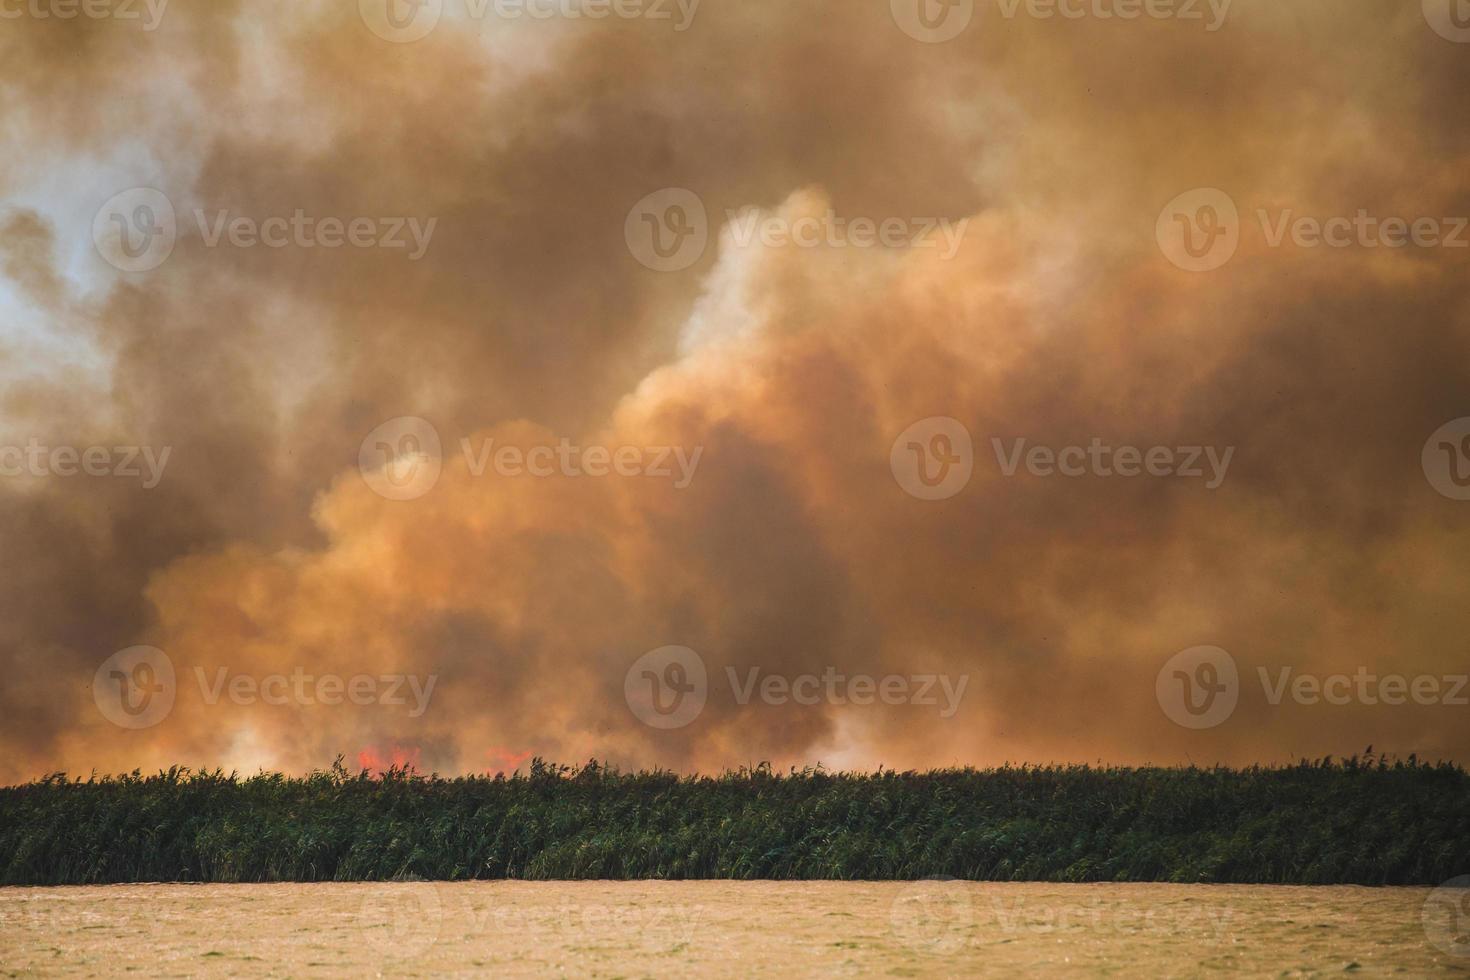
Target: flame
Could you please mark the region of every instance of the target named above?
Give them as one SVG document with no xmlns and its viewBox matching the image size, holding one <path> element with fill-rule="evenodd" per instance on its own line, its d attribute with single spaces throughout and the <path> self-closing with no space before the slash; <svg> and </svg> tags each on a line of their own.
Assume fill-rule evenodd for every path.
<svg viewBox="0 0 1470 980">
<path fill-rule="evenodd" d="M 492 762 L 491 771 L 514 772 L 525 762 L 532 757 L 533 752 L 529 750 L 522 752 L 518 752 L 505 748 L 496 747 L 486 751 L 486 758 Z"/>
<path fill-rule="evenodd" d="M 418 768 L 421 756 L 421 749 L 417 747 L 395 745 L 390 749 L 383 751 L 371 746 L 365 747 L 357 753 L 358 770 L 367 770 L 374 773 L 381 774 L 391 768 L 408 769 L 413 770 Z"/>
</svg>

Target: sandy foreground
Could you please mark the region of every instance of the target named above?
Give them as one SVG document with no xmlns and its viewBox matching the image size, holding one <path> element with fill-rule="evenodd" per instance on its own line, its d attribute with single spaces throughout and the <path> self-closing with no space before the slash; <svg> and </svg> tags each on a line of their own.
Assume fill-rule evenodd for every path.
<svg viewBox="0 0 1470 980">
<path fill-rule="evenodd" d="M 485 974 L 501 976 L 1020 976 L 1196 976 L 1238 971 L 1269 976 L 1470 974 L 1470 899 L 1470 890 L 1141 885 L 1061 885 L 962 883 L 695 882 L 415 883 L 378 884 L 146 885 L 0 889 L 0 975 L 296 976 Z"/>
</svg>

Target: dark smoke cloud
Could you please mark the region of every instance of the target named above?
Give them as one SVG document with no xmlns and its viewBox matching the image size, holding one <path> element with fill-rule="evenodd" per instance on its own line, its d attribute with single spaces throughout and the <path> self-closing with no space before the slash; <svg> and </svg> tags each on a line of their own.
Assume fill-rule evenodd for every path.
<svg viewBox="0 0 1470 980">
<path fill-rule="evenodd" d="M 884 3 L 704 1 L 688 32 L 650 21 L 475 23 L 447 18 L 422 42 L 392 45 L 369 32 L 351 2 L 271 8 L 174 0 L 156 32 L 102 19 L 1 23 L 0 276 L 49 338 L 0 327 L 0 444 L 172 446 L 167 478 L 150 491 L 120 478 L 0 478 L 2 778 L 180 764 L 305 769 L 362 752 L 455 772 L 498 768 L 527 754 L 707 769 L 759 761 L 902 766 L 1065 760 L 1246 763 L 1376 748 L 1465 760 L 1470 742 L 1464 707 L 1265 704 L 1255 668 L 1438 675 L 1466 670 L 1468 511 L 1427 484 L 1418 455 L 1430 432 L 1470 411 L 1470 327 L 1465 250 L 1267 247 L 1253 214 L 1465 216 L 1470 50 L 1431 31 L 1415 5 L 1237 0 L 1219 32 L 1183 22 L 1005 19 L 989 4 L 960 38 L 930 46 L 904 36 Z M 192 208 L 252 215 L 434 216 L 438 229 L 422 261 L 381 249 L 208 248 L 193 228 Z M 1227 482 L 1001 477 L 990 438 L 1041 445 L 1237 446 Z M 461 440 L 704 449 L 694 480 L 473 477 Z M 739 247 L 724 215 L 748 207 L 764 215 L 969 218 L 959 251 Z M 962 709 L 736 704 L 722 678 L 736 672 L 966 675 Z M 193 676 L 241 673 L 436 674 L 429 710 L 204 703 Z M 166 190 L 185 230 L 167 264 L 116 278 L 90 250 L 91 215 L 113 193 L 140 184 Z M 1235 259 L 1208 275 L 1179 271 L 1160 254 L 1153 226 L 1166 201 L 1196 186 L 1226 189 L 1247 227 Z M 639 723 L 622 697 L 625 672 L 640 654 L 672 643 L 698 650 L 713 677 L 708 707 L 689 727 L 661 732 Z M 1155 701 L 1154 678 L 1172 653 L 1203 643 L 1230 650 L 1246 692 L 1228 723 L 1199 733 L 1174 726 Z M 697 190 L 716 228 L 703 259 L 677 275 L 644 269 L 623 241 L 628 209 L 664 186 Z M 155 728 L 120 731 L 93 704 L 91 675 L 112 652 L 142 642 L 164 648 L 180 672 L 175 710 Z M 410 503 L 377 496 L 357 473 L 358 445 L 382 421 L 425 417 L 444 438 L 444 471 L 434 491 Z M 889 448 L 913 421 L 958 418 L 975 438 L 975 476 L 959 496 L 931 504 L 906 495 L 890 471 Z"/>
</svg>

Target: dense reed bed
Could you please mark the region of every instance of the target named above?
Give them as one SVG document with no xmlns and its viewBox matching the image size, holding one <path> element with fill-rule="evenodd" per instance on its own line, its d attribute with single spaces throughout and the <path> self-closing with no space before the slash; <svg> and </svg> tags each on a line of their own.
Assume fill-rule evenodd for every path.
<svg viewBox="0 0 1470 980">
<path fill-rule="evenodd" d="M 60 775 L 0 790 L 0 883 L 66 884 L 162 881 L 220 882 L 507 878 L 546 879 L 912 879 L 935 876 L 993 880 L 1283 883 L 1434 884 L 1470 871 L 1470 779 L 1460 766 L 1353 759 L 1251 769 L 1041 767 L 838 775 L 818 770 L 778 773 L 764 767 L 712 777 L 683 777 L 665 772 L 623 773 L 592 763 L 577 769 L 535 761 L 526 775 L 443 779 L 396 770 L 377 776 L 334 768 L 302 778 L 186 771 L 75 780 Z"/>
</svg>

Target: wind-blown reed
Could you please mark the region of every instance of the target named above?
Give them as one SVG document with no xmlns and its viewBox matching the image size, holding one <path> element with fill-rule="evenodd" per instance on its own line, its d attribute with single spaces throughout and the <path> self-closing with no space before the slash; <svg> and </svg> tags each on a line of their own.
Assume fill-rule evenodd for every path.
<svg viewBox="0 0 1470 980">
<path fill-rule="evenodd" d="M 528 775 L 444 779 L 395 770 L 380 776 L 334 769 L 297 779 L 269 773 L 251 777 L 182 770 L 73 781 L 62 775 L 0 790 L 0 883 L 33 885 L 163 881 L 223 882 L 507 878 L 544 879 L 913 879 L 936 876 L 991 880 L 1285 883 L 1434 884 L 1470 871 L 1470 777 L 1458 766 L 1353 759 L 1251 769 L 1036 767 L 845 775 L 810 769 L 783 774 L 764 767 L 712 777 L 683 777 L 665 772 L 624 773 L 592 763 L 577 769 L 534 761 Z"/>
</svg>

